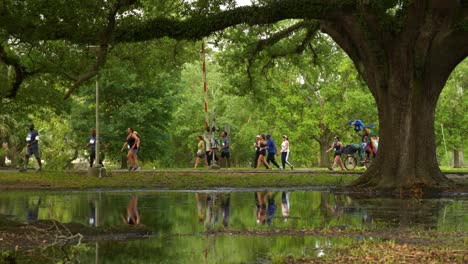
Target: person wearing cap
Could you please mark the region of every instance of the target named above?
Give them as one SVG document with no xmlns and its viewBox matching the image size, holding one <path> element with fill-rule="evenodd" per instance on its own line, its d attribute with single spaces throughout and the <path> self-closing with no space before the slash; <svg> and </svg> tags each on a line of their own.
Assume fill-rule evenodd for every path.
<svg viewBox="0 0 468 264">
<path fill-rule="evenodd" d="M 270 164 L 270 162 L 274 164 L 278 169 L 282 169 L 281 168 L 278 164 L 275 159 L 275 155 L 278 155 L 277 148 L 270 134 L 268 134 L 266 135 L 268 150 L 267 159 L 267 163 Z"/>
<path fill-rule="evenodd" d="M 288 160 L 290 151 L 290 147 L 289 142 L 287 135 L 283 135 L 283 141 L 281 145 L 281 152 L 282 164 L 282 168 L 285 169 L 285 165 L 288 164 L 291 168 L 292 171 L 294 168 L 294 167 Z"/>
<path fill-rule="evenodd" d="M 29 157 L 34 154 L 35 157 L 38 163 L 39 167 L 37 171 L 38 172 L 42 171 L 42 166 L 41 159 L 39 153 L 39 146 L 38 142 L 39 140 L 39 136 L 38 132 L 34 128 L 34 124 L 30 124 L 29 128 L 29 132 L 26 138 L 27 146 L 25 158 L 24 163 L 24 167 L 19 170 L 24 171 L 26 172 L 29 161 Z"/>
</svg>

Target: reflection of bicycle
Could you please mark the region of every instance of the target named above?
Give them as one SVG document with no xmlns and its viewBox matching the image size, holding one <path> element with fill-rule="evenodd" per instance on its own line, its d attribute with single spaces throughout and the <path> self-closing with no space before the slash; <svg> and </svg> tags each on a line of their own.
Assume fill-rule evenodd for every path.
<svg viewBox="0 0 468 264">
<path fill-rule="evenodd" d="M 367 168 L 371 165 L 372 161 L 372 158 L 366 153 L 364 154 L 366 158 L 363 161 L 358 153 L 358 151 L 360 147 L 358 144 L 352 144 L 345 146 L 343 149 L 342 158 L 344 165 L 347 170 L 353 170 L 359 163 Z"/>
</svg>

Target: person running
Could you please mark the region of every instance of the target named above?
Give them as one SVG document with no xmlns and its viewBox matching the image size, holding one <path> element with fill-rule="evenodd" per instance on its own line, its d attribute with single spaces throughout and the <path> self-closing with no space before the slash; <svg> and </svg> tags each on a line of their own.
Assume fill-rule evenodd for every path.
<svg viewBox="0 0 468 264">
<path fill-rule="evenodd" d="M 123 146 L 121 150 L 121 152 L 123 152 L 125 148 L 126 145 L 128 149 L 127 158 L 130 164 L 130 166 L 129 170 L 132 171 L 140 170 L 141 169 L 138 165 L 137 157 L 138 151 L 140 145 L 140 141 L 139 137 L 135 134 L 132 128 L 128 128 L 127 131 L 127 136 L 126 141 Z"/>
<path fill-rule="evenodd" d="M 42 166 L 41 159 L 39 153 L 39 133 L 34 128 L 34 124 L 30 124 L 29 128 L 29 132 L 26 138 L 27 146 L 23 169 L 22 167 L 19 171 L 27 171 L 27 168 L 29 161 L 30 156 L 34 154 L 35 157 L 39 166 L 38 170 L 37 168 L 37 172 L 43 171 L 42 170 Z"/>
<path fill-rule="evenodd" d="M 334 161 L 332 167 L 328 169 L 331 170 L 333 170 L 337 163 L 339 163 L 342 170 L 345 170 L 343 162 L 341 158 L 342 153 L 344 145 L 343 147 L 343 145 L 340 141 L 339 137 L 337 136 L 334 137 L 334 143 L 330 146 L 332 147 L 325 152 L 328 152 L 334 149 L 335 150 L 334 155 Z"/>
<path fill-rule="evenodd" d="M 283 135 L 283 141 L 281 145 L 281 154 L 282 164 L 282 168 L 285 169 L 285 165 L 288 164 L 293 171 L 294 167 L 288 160 L 290 151 L 290 146 L 289 141 L 287 135 Z"/>
<path fill-rule="evenodd" d="M 265 158 L 268 147 L 266 141 L 265 142 L 265 137 L 264 135 L 260 135 L 260 139 L 258 142 L 259 151 L 259 155 L 257 163 L 257 169 L 261 167 L 259 166 L 263 163 L 267 168 L 267 169 L 271 169 L 271 166 L 266 162 Z"/>
<path fill-rule="evenodd" d="M 226 168 L 230 168 L 230 143 L 228 137 L 227 138 L 228 133 L 224 131 L 221 134 L 222 139 L 221 154 L 221 158 L 220 165 L 222 165 L 223 161 L 226 160 Z"/>
<path fill-rule="evenodd" d="M 197 150 L 195 162 L 194 167 L 195 170 L 197 167 L 199 162 L 203 159 L 206 168 L 207 166 L 208 168 L 208 163 L 206 157 L 205 147 L 205 143 L 202 136 L 201 135 L 197 136 L 197 138 L 198 143 L 197 144 Z"/>
<path fill-rule="evenodd" d="M 96 130 L 94 127 L 91 131 L 91 136 L 90 134 L 89 142 L 83 147 L 85 148 L 90 147 L 90 166 L 92 169 L 96 154 L 95 148 L 97 139 L 96 138 Z M 100 166 L 101 165 L 103 165 L 102 160 L 101 158 L 99 161 Z"/>
<path fill-rule="evenodd" d="M 278 155 L 277 148 L 270 134 L 268 134 L 266 135 L 268 150 L 267 163 L 270 164 L 270 162 L 274 164 L 278 169 L 282 169 L 281 168 L 278 164 L 275 159 L 275 155 Z"/>
</svg>

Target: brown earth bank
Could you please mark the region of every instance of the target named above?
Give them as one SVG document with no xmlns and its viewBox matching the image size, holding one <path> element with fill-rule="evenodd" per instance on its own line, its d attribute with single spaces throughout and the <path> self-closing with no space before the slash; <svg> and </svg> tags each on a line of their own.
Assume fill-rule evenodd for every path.
<svg viewBox="0 0 468 264">
<path fill-rule="evenodd" d="M 26 250 L 39 247 L 44 247 L 70 245 L 75 245 L 84 242 L 103 240 L 117 240 L 140 239 L 150 235 L 151 231 L 143 225 L 135 226 L 124 225 L 116 227 L 97 227 L 93 228 L 82 225 L 83 224 L 71 223 L 63 224 L 59 222 L 51 220 L 43 220 L 37 221 L 27 224 L 11 220 L 3 216 L 0 216 L 0 251 L 9 250 Z"/>
<path fill-rule="evenodd" d="M 365 230 L 350 229 L 345 226 L 335 226 L 328 228 L 248 230 L 220 230 L 206 232 L 202 235 L 213 236 L 313 236 L 349 238 L 348 242 L 333 248 L 326 249 L 326 254 L 322 257 L 313 257 L 281 256 L 281 263 L 468 263 L 468 232 L 444 232 L 430 229 L 401 227 L 382 227 L 374 229 Z M 135 239 L 145 239 L 152 236 L 152 232 L 143 225 L 136 226 L 100 227 L 94 228 L 75 223 L 63 224 L 56 221 L 46 220 L 37 221 L 27 224 L 15 221 L 5 216 L 0 216 L 0 250 L 3 254 L 0 258 L 0 263 L 17 263 L 18 255 L 24 260 L 38 261 L 38 257 L 44 257 L 43 253 L 45 248 L 56 247 L 67 253 L 64 248 L 68 246 L 76 246 L 83 242 L 102 241 L 113 241 Z M 167 234 L 167 236 L 189 236 L 201 234 Z M 43 258 L 46 263 L 47 258 Z"/>
</svg>

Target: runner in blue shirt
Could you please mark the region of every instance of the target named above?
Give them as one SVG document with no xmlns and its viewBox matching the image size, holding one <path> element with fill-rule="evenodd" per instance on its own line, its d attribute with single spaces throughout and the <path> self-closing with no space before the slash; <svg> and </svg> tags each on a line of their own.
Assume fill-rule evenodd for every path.
<svg viewBox="0 0 468 264">
<path fill-rule="evenodd" d="M 278 169 L 282 169 L 281 168 L 277 163 L 275 160 L 275 155 L 279 155 L 277 151 L 277 149 L 275 143 L 271 137 L 270 133 L 266 135 L 268 149 L 268 153 L 267 160 L 268 164 L 270 164 L 270 160 Z"/>
</svg>

